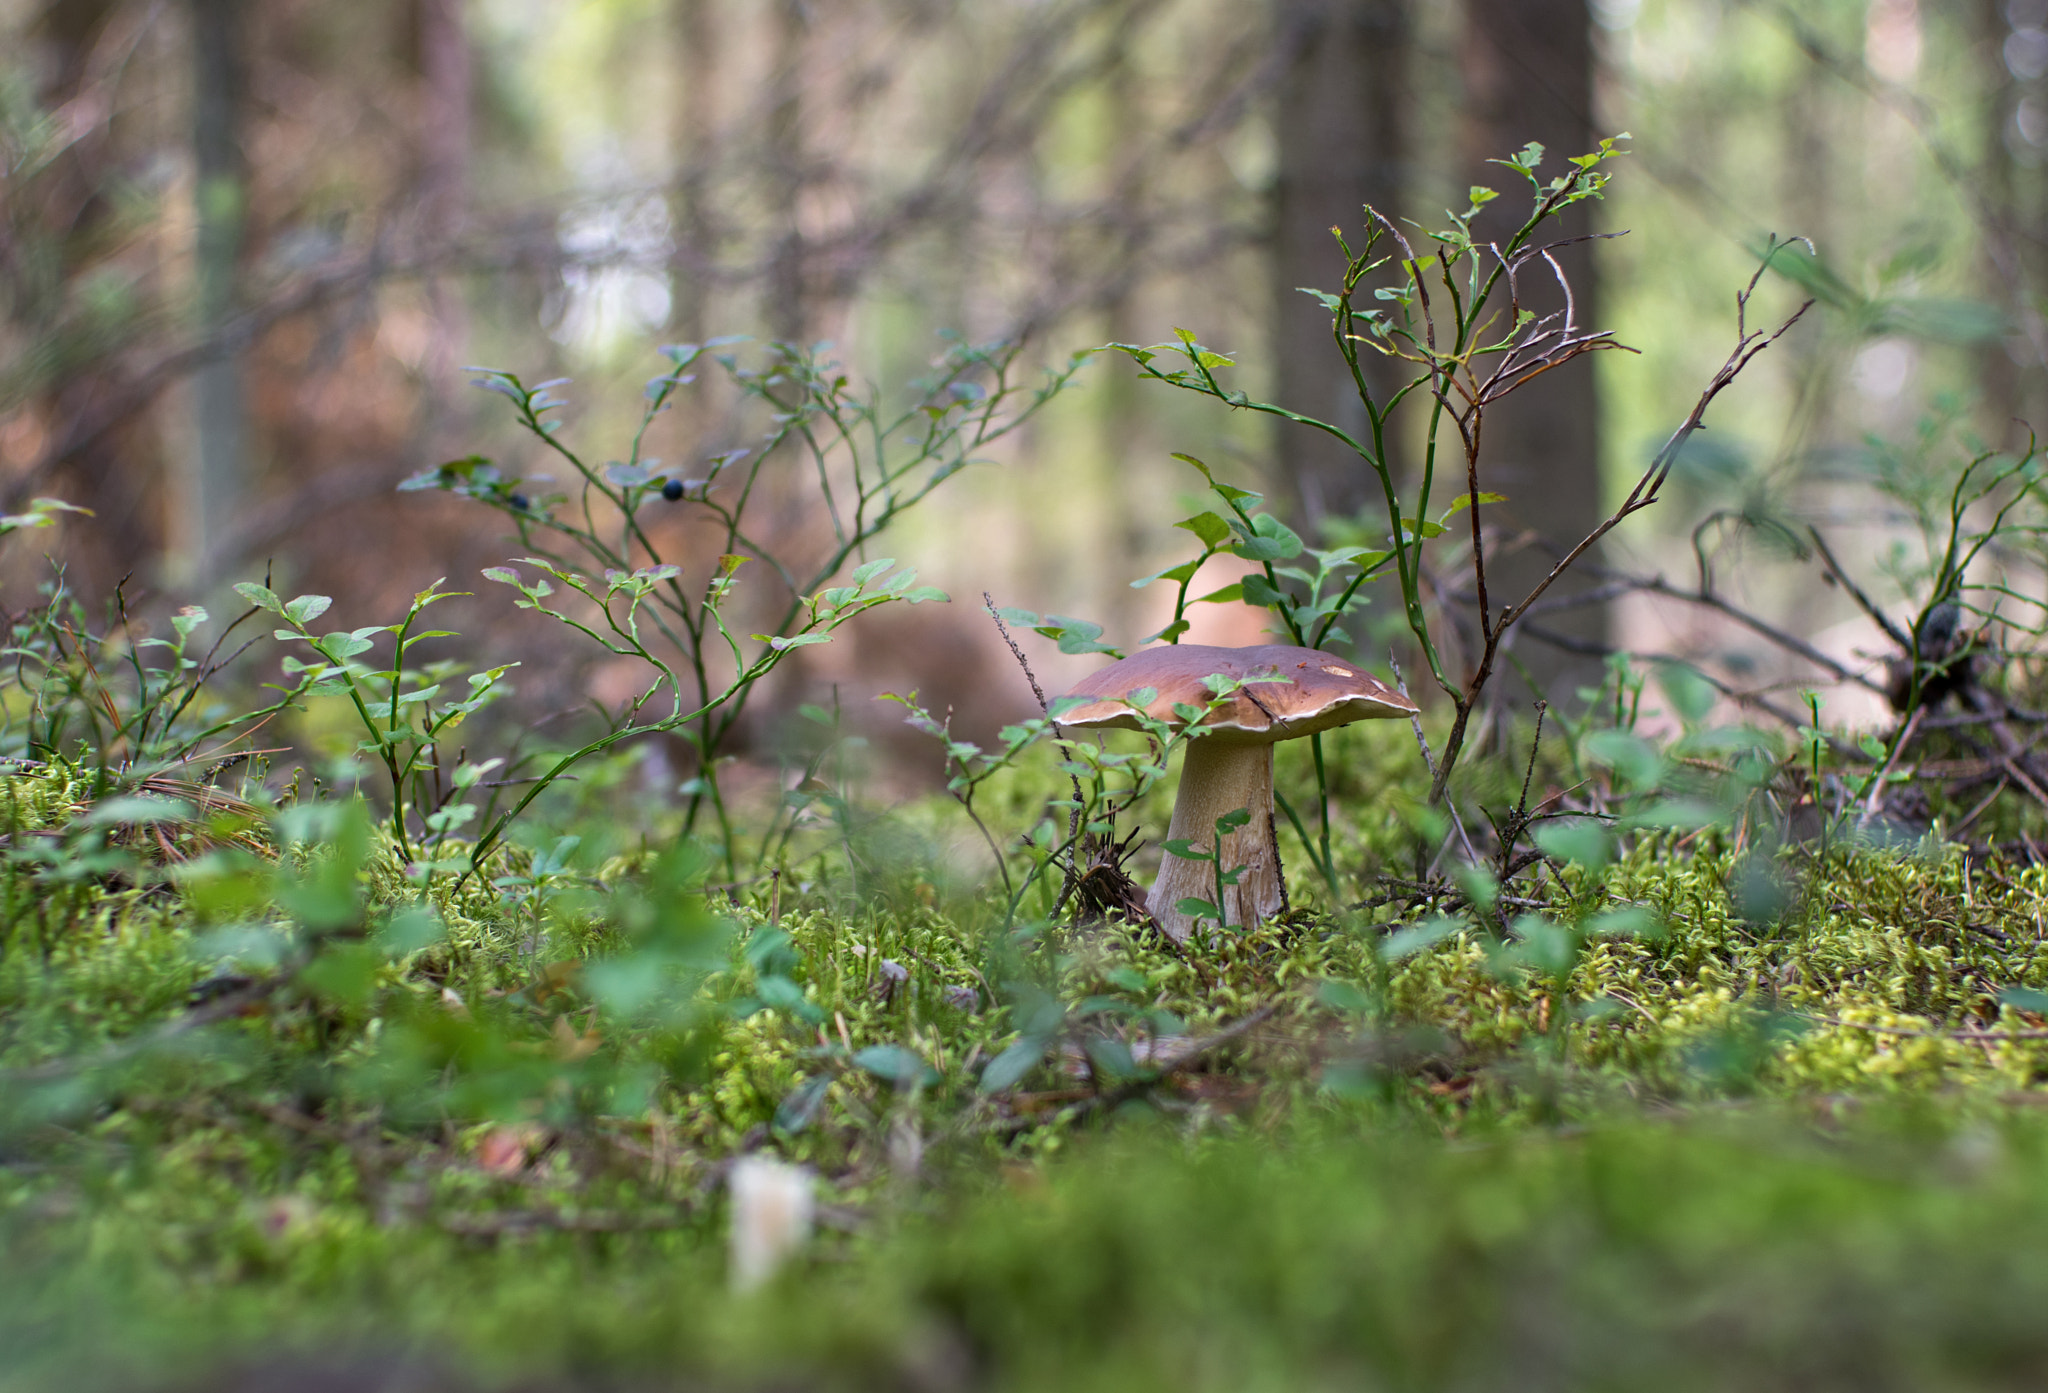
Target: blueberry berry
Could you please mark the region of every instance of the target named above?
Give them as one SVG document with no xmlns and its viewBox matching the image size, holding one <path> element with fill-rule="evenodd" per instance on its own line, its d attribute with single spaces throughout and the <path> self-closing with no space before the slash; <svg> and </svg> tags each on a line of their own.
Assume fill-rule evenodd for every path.
<svg viewBox="0 0 2048 1393">
<path fill-rule="evenodd" d="M 512 508 L 519 511 L 527 511 L 530 507 L 530 501 L 524 494 L 516 492 L 510 495 L 509 502 Z"/>
<path fill-rule="evenodd" d="M 684 497 L 684 483 L 678 479 L 668 479 L 661 488 L 662 497 L 669 501 L 678 501 Z"/>
</svg>

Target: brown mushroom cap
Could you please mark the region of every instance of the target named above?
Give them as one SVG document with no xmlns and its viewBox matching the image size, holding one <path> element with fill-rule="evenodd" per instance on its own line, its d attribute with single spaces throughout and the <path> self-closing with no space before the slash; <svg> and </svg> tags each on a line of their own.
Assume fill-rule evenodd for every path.
<svg viewBox="0 0 2048 1393">
<path fill-rule="evenodd" d="M 1058 718 L 1059 725 L 1085 729 L 1140 728 L 1134 711 L 1124 698 L 1147 687 L 1157 693 L 1142 709 L 1156 719 L 1179 725 L 1175 704 L 1206 705 L 1214 696 L 1203 679 L 1220 674 L 1245 683 L 1201 724 L 1217 733 L 1207 738 L 1245 744 L 1265 744 L 1313 734 L 1362 719 L 1402 717 L 1418 711 L 1414 703 L 1352 663 L 1319 650 L 1283 645 L 1226 648 L 1200 645 L 1166 645 L 1142 651 L 1093 673 L 1067 695 L 1095 698 Z"/>
</svg>

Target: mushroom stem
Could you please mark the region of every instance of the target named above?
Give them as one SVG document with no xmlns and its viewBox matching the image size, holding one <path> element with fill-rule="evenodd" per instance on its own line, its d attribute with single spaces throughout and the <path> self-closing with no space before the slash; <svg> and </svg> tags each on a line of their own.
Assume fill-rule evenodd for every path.
<svg viewBox="0 0 2048 1393">
<path fill-rule="evenodd" d="M 1278 912 L 1285 903 L 1279 868 L 1273 853 L 1273 746 L 1268 742 L 1249 743 L 1210 737 L 1189 741 L 1167 840 L 1187 839 L 1197 850 L 1207 850 L 1214 840 L 1216 819 L 1239 809 L 1250 809 L 1251 821 L 1223 838 L 1221 865 L 1224 872 L 1243 867 L 1238 883 L 1224 887 L 1224 921 L 1249 927 Z M 1186 943 L 1195 919 L 1176 908 L 1183 898 L 1216 900 L 1216 869 L 1210 862 L 1183 859 L 1168 852 L 1147 901 L 1148 910 L 1164 932 L 1176 943 Z"/>
</svg>

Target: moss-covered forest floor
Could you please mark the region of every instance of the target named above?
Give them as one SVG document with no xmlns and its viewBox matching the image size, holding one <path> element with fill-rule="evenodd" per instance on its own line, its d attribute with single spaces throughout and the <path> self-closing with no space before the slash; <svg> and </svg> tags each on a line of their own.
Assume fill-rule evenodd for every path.
<svg viewBox="0 0 2048 1393">
<path fill-rule="evenodd" d="M 861 850 L 725 890 L 699 854 L 674 846 L 580 861 L 560 843 L 509 852 L 496 884 L 409 864 L 358 803 L 176 822 L 90 798 L 87 772 L 52 764 L 1 780 L 10 824 L 0 982 L 0 1385 L 22 1387 L 698 1388 L 2032 1388 L 2048 1368 L 2048 1027 L 2048 869 L 1953 845 L 1789 844 L 1772 858 L 1777 894 L 1760 910 L 1747 853 L 1723 830 L 1638 835 L 1605 867 L 1560 863 L 1512 913 L 1399 901 L 1333 914 L 1317 907 L 1180 952 L 1127 925 L 1007 922 L 997 896 Z M 742 1293 L 729 1282 L 730 1168 L 746 1154 L 780 1157 L 814 1176 L 815 1232 L 765 1286 Z"/>
</svg>

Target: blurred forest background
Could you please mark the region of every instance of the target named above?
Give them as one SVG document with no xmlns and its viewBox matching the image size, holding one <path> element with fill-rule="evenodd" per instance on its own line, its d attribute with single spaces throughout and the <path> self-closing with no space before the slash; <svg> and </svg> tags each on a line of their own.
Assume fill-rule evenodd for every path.
<svg viewBox="0 0 2048 1393">
<path fill-rule="evenodd" d="M 943 331 L 980 341 L 1020 336 L 1048 363 L 1103 341 L 1160 341 L 1182 325 L 1242 363 L 1247 388 L 1343 422 L 1351 389 L 1321 308 L 1296 287 L 1330 285 L 1344 265 L 1328 229 L 1360 227 L 1366 202 L 1434 227 L 1475 181 L 1511 189 L 1484 161 L 1538 140 L 1558 159 L 1630 131 L 1613 190 L 1581 226 L 1629 235 L 1572 249 L 1584 317 L 1642 352 L 1592 355 L 1491 417 L 1488 485 L 1509 498 L 1489 525 L 1575 541 L 1678 422 L 1733 341 L 1733 301 L 1768 233 L 1811 238 L 1816 252 L 1765 284 L 1766 314 L 1817 294 L 1822 304 L 1720 404 L 1670 500 L 1609 539 L 1606 566 L 1689 586 L 1696 526 L 1727 596 L 1852 665 L 1878 634 L 1802 548 L 1805 521 L 1833 517 L 1862 573 L 1882 561 L 1890 520 L 1854 517 L 1854 480 L 1933 431 L 2013 447 L 2044 414 L 2048 0 L 879 0 L 0 0 L 0 485 L 9 511 L 49 494 L 95 513 L 14 547 L 7 583 L 23 594 L 59 556 L 79 591 L 161 611 L 273 570 L 277 590 L 333 593 L 340 626 L 387 621 L 437 576 L 462 589 L 519 550 L 507 527 L 456 497 L 395 491 L 407 475 L 476 452 L 517 476 L 546 468 L 499 398 L 471 389 L 465 364 L 568 379 L 569 432 L 595 456 L 623 457 L 658 344 L 724 335 L 830 344 L 851 375 L 897 391 L 944 350 Z M 956 602 L 875 616 L 804 657 L 751 712 L 753 741 L 834 685 L 861 720 L 875 691 L 916 689 L 978 728 L 1029 709 L 1029 696 L 977 599 L 1090 617 L 1126 646 L 1159 627 L 1166 596 L 1128 583 L 1185 555 L 1183 450 L 1270 494 L 1305 536 L 1338 536 L 1367 502 L 1368 475 L 1298 434 L 1139 385 L 1126 361 L 1097 358 L 1043 415 L 906 520 L 887 548 Z M 1682 652 L 1732 680 L 1813 686 L 1827 676 L 1702 605 L 1635 592 L 1546 620 L 1577 658 L 1521 640 L 1533 674 L 1581 681 L 1602 648 Z M 517 672 L 523 709 L 538 713 L 632 689 L 558 630 L 519 626 L 502 591 L 441 617 Z M 653 431 L 649 454 L 700 460 L 759 432 L 709 374 Z M 1251 642 L 1262 614 L 1209 606 L 1192 638 Z M 817 524 L 792 493 L 770 528 L 795 539 Z M 1871 722 L 1882 706 L 1845 692 L 1829 714 Z M 1050 683 L 1087 665 L 1034 647 Z M 1527 193 L 1513 191 L 1477 225 L 1519 219 Z"/>
</svg>

